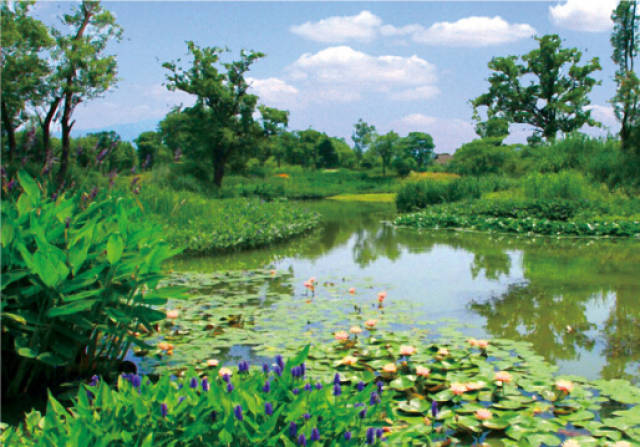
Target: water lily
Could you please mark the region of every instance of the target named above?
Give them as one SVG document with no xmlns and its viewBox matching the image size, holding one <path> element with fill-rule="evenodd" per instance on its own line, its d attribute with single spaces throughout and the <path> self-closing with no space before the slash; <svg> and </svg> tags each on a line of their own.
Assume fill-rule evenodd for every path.
<svg viewBox="0 0 640 447">
<path fill-rule="evenodd" d="M 349 293 L 353 295 L 354 294 L 356 293 L 356 289 L 353 287 L 351 287 L 348 291 Z"/>
<path fill-rule="evenodd" d="M 569 440 L 565 440 L 562 444 L 562 447 L 581 447 L 579 442 L 575 440 L 571 439 L 567 439 Z"/>
<path fill-rule="evenodd" d="M 457 395 L 461 395 L 467 391 L 467 388 L 465 384 L 457 382 L 455 382 L 450 385 L 450 390 L 453 394 Z"/>
<path fill-rule="evenodd" d="M 349 336 L 349 334 L 345 331 L 341 331 L 343 330 L 335 332 L 334 336 L 335 340 L 343 342 L 344 341 L 348 340 Z"/>
<path fill-rule="evenodd" d="M 179 315 L 179 311 L 174 309 L 170 310 L 169 309 L 166 313 L 166 318 L 169 319 L 177 319 Z"/>
<path fill-rule="evenodd" d="M 363 329 L 358 326 L 352 326 L 350 329 L 350 333 L 358 335 L 356 334 L 358 334 L 362 333 Z"/>
<path fill-rule="evenodd" d="M 340 364 L 343 365 L 347 365 L 351 366 L 356 364 L 358 361 L 358 359 L 357 358 L 353 356 L 347 355 L 341 360 Z"/>
<path fill-rule="evenodd" d="M 161 342 L 156 346 L 162 351 L 166 351 L 173 350 L 173 345 L 169 343 L 165 342 Z"/>
<path fill-rule="evenodd" d="M 555 382 L 555 386 L 558 390 L 568 394 L 573 390 L 574 386 L 574 385 L 571 381 L 565 380 L 560 379 Z"/>
<path fill-rule="evenodd" d="M 410 356 L 416 353 L 416 348 L 410 345 L 401 345 L 399 349 L 400 349 L 400 355 L 406 356 Z"/>
<path fill-rule="evenodd" d="M 473 382 L 465 383 L 465 384 L 467 391 L 475 391 L 481 389 L 485 386 L 485 382 L 481 381 L 476 381 L 478 382 Z"/>
<path fill-rule="evenodd" d="M 513 380 L 511 374 L 505 371 L 497 371 L 494 376 L 494 380 L 501 383 L 509 383 Z"/>
<path fill-rule="evenodd" d="M 450 355 L 450 353 L 448 349 L 446 348 L 440 348 L 437 353 L 438 356 L 442 357 L 446 357 Z"/>
<path fill-rule="evenodd" d="M 373 329 L 377 325 L 378 321 L 377 319 L 370 319 L 364 322 L 365 326 L 367 326 L 368 329 Z"/>
<path fill-rule="evenodd" d="M 476 418 L 482 421 L 487 420 L 492 418 L 492 414 L 490 410 L 484 408 L 482 409 L 478 409 L 475 413 Z"/>
<path fill-rule="evenodd" d="M 417 366 L 416 369 L 416 375 L 419 376 L 423 377 L 427 377 L 429 376 L 431 371 L 429 368 L 421 366 Z"/>
<path fill-rule="evenodd" d="M 228 376 L 229 378 L 233 373 L 233 372 L 230 368 L 224 367 L 220 368 L 220 369 L 218 373 L 220 377 Z"/>
<path fill-rule="evenodd" d="M 219 365 L 219 361 L 216 359 L 208 359 L 206 362 L 207 366 L 210 367 L 216 367 Z"/>
<path fill-rule="evenodd" d="M 396 373 L 397 371 L 397 367 L 395 363 L 389 363 L 385 365 L 384 365 L 382 369 L 383 372 L 386 373 Z"/>
<path fill-rule="evenodd" d="M 387 296 L 387 292 L 385 291 L 383 291 L 378 293 L 378 301 L 379 303 L 383 303 Z"/>
</svg>

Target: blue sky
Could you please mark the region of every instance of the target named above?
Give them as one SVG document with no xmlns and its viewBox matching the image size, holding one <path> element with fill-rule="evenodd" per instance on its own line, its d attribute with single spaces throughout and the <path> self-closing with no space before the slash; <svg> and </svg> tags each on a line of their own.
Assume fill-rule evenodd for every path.
<svg viewBox="0 0 640 447">
<path fill-rule="evenodd" d="M 534 35 L 559 33 L 567 46 L 575 46 L 584 51 L 583 60 L 598 56 L 604 69 L 594 76 L 603 82 L 591 94 L 593 115 L 609 128 L 591 133 L 602 135 L 618 129 L 609 102 L 615 90 L 609 40 L 611 25 L 609 17 L 618 0 L 563 0 L 530 2 L 326 2 L 105 2 L 125 31 L 123 40 L 110 46 L 109 51 L 118 57 L 120 82 L 103 97 L 80 106 L 76 113 L 76 132 L 101 129 L 115 129 L 129 140 L 144 130 L 152 130 L 169 109 L 178 104 L 190 105 L 192 99 L 185 94 L 170 92 L 164 87 L 165 72 L 160 63 L 186 56 L 186 40 L 193 40 L 200 45 L 228 47 L 232 58 L 243 48 L 264 52 L 267 56 L 254 65 L 249 75 L 255 92 L 264 104 L 290 110 L 290 129 L 314 128 L 350 140 L 354 123 L 360 118 L 375 125 L 380 133 L 394 129 L 402 135 L 413 130 L 433 134 L 437 152 L 451 152 L 474 136 L 469 100 L 487 91 L 488 62 L 493 56 L 520 55 L 535 48 Z M 57 17 L 74 5 L 68 2 L 43 2 L 36 5 L 35 14 L 49 24 L 56 23 Z M 522 142 L 530 132 L 525 126 L 513 127 L 509 141 Z"/>
</svg>

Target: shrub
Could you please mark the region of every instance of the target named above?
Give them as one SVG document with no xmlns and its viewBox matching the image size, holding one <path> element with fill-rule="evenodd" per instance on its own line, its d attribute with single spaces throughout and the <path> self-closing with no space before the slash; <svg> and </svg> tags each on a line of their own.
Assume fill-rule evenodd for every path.
<svg viewBox="0 0 640 447">
<path fill-rule="evenodd" d="M 501 145 L 502 137 L 495 137 L 491 138 L 477 139 L 471 142 L 465 144 L 456 150 L 450 163 L 451 169 L 455 172 L 464 175 L 470 175 L 477 176 L 489 174 L 498 174 L 503 172 L 503 167 L 517 155 L 513 146 L 507 146 Z"/>
<path fill-rule="evenodd" d="M 153 323 L 164 318 L 164 314 L 150 307 L 166 301 L 153 293 L 142 294 L 145 288 L 154 289 L 159 279 L 163 261 L 175 253 L 163 242 L 161 228 L 142 219 L 140 211 L 133 200 L 104 193 L 76 194 L 68 198 L 63 194 L 54 200 L 43 195 L 39 184 L 22 171 L 18 175 L 21 188 L 8 198 L 3 197 L 2 216 L 2 328 L 3 385 L 8 385 L 9 395 L 22 392 L 44 377 L 51 377 L 56 367 L 65 367 L 81 374 L 94 370 L 102 364 L 122 359 L 132 344 L 143 344 L 132 335 L 141 325 L 150 330 Z"/>
<path fill-rule="evenodd" d="M 297 446 L 316 445 L 379 445 L 383 440 L 383 416 L 389 413 L 390 392 L 382 391 L 373 381 L 367 385 L 341 384 L 339 377 L 329 384 L 313 383 L 305 379 L 304 359 L 308 348 L 285 365 L 279 356 L 272 372 L 267 364 L 263 370 L 252 369 L 243 361 L 230 376 L 221 368 L 211 368 L 209 378 L 198 379 L 194 371 L 187 372 L 185 379 L 173 380 L 164 375 L 155 385 L 150 379 L 128 374 L 119 378 L 117 391 L 96 378 L 77 395 L 76 402 L 69 412 L 50 395 L 45 418 L 35 411 L 27 415 L 24 427 L 11 428 L 1 436 L 8 445 L 18 438 L 23 446 L 47 445 L 76 445 L 80 438 L 84 445 L 99 445 L 102 440 L 109 439 L 111 445 L 170 446 L 255 446 L 278 445 Z"/>
<path fill-rule="evenodd" d="M 532 199 L 547 200 L 561 199 L 568 200 L 589 200 L 597 198 L 600 194 L 594 186 L 581 173 L 573 171 L 563 171 L 559 173 L 543 174 L 536 173 L 528 176 L 522 181 L 525 197 Z"/>
</svg>

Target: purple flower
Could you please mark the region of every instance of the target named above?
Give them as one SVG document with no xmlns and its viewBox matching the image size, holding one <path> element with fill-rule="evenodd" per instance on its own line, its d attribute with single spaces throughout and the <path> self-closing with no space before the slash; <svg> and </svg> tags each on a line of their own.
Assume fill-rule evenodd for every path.
<svg viewBox="0 0 640 447">
<path fill-rule="evenodd" d="M 312 389 L 312 388 L 311 384 L 307 383 L 306 383 L 304 387 L 305 391 L 311 391 Z"/>
<path fill-rule="evenodd" d="M 278 365 L 274 368 L 274 372 L 279 376 L 283 375 L 282 374 L 282 368 Z"/>
<path fill-rule="evenodd" d="M 242 407 L 239 405 L 234 408 L 234 414 L 236 418 L 240 421 L 244 420 L 243 419 Z"/>
<path fill-rule="evenodd" d="M 99 378 L 97 375 L 93 375 L 90 380 L 89 385 L 90 386 L 94 386 L 98 385 L 100 379 Z"/>
<path fill-rule="evenodd" d="M 365 408 L 361 410 L 358 415 L 359 415 L 360 419 L 362 419 L 366 418 L 366 415 L 367 409 Z"/>
<path fill-rule="evenodd" d="M 290 424 L 289 429 L 289 433 L 291 437 L 295 437 L 297 433 L 297 425 L 293 420 Z"/>
<path fill-rule="evenodd" d="M 379 394 L 382 394 L 383 390 L 383 383 L 382 381 L 378 381 L 376 384 L 377 388 Z"/>
<path fill-rule="evenodd" d="M 194 389 L 198 387 L 198 382 L 197 378 L 193 377 L 190 381 L 190 386 L 193 390 Z"/>
<path fill-rule="evenodd" d="M 378 428 L 377 430 L 376 428 L 376 438 L 380 439 L 382 436 L 384 432 L 382 428 Z"/>
<path fill-rule="evenodd" d="M 96 160 L 96 161 L 99 165 L 103 160 L 107 154 L 109 149 L 107 148 L 105 148 L 97 155 Z"/>
<path fill-rule="evenodd" d="M 333 380 L 333 383 L 339 385 L 340 383 L 340 377 L 339 373 L 336 373 Z"/>
<path fill-rule="evenodd" d="M 265 414 L 270 416 L 271 415 L 273 414 L 273 407 L 271 403 L 267 402 L 265 404 Z"/>
<path fill-rule="evenodd" d="M 304 434 L 300 434 L 298 441 L 299 445 L 304 446 L 306 446 L 307 445 L 306 438 Z"/>
<path fill-rule="evenodd" d="M 270 369 L 268 364 L 265 363 L 262 365 L 262 369 L 265 374 L 268 374 Z"/>
<path fill-rule="evenodd" d="M 357 385 L 356 387 L 359 392 L 364 391 L 362 390 L 366 387 L 365 386 L 364 382 L 360 381 Z"/>
<path fill-rule="evenodd" d="M 15 179 L 11 179 L 7 184 L 6 186 L 8 191 L 11 191 L 16 184 L 16 180 Z"/>
<path fill-rule="evenodd" d="M 317 382 L 315 386 L 316 389 L 319 390 L 323 388 L 323 385 L 319 382 Z"/>
<path fill-rule="evenodd" d="M 205 390 L 205 392 L 209 391 L 210 387 L 209 383 L 207 378 L 204 378 L 201 385 L 204 392 Z"/>
<path fill-rule="evenodd" d="M 225 382 L 230 383 L 230 376 L 228 374 L 224 374 L 222 377 Z"/>
<path fill-rule="evenodd" d="M 318 428 L 316 428 L 314 427 L 311 432 L 310 440 L 313 441 L 319 441 L 320 439 L 320 434 Z"/>
<path fill-rule="evenodd" d="M 277 365 L 279 366 L 281 370 L 284 369 L 284 363 L 283 359 L 281 355 L 276 355 L 275 360 Z"/>
<path fill-rule="evenodd" d="M 303 417 L 305 420 L 309 420 L 311 417 L 312 416 L 308 413 L 304 413 L 303 416 Z"/>
<path fill-rule="evenodd" d="M 299 390 L 298 388 L 294 388 L 292 391 L 294 395 L 298 395 L 299 394 Z"/>
<path fill-rule="evenodd" d="M 179 399 L 179 400 L 178 404 L 182 403 L 186 398 L 185 396 L 181 396 Z"/>
<path fill-rule="evenodd" d="M 304 376 L 306 372 L 306 366 L 304 362 L 302 362 L 299 366 L 301 372 L 301 376 Z"/>
<path fill-rule="evenodd" d="M 341 388 L 340 384 L 335 384 L 333 390 L 333 394 L 334 396 L 338 396 L 341 395 Z"/>
<path fill-rule="evenodd" d="M 234 387 L 232 383 L 230 381 L 227 385 L 227 392 L 231 393 L 234 389 Z"/>
<path fill-rule="evenodd" d="M 139 388 L 141 384 L 141 379 L 139 375 L 135 374 L 131 376 L 131 383 L 135 388 Z"/>
<path fill-rule="evenodd" d="M 366 434 L 366 443 L 370 445 L 374 444 L 375 440 L 375 429 L 371 427 L 367 429 Z"/>
<path fill-rule="evenodd" d="M 347 441 L 351 440 L 352 436 L 351 432 L 349 431 L 348 431 L 344 433 L 344 439 Z"/>
<path fill-rule="evenodd" d="M 249 371 L 249 366 L 248 362 L 245 361 L 241 361 L 238 365 L 238 369 L 239 373 L 244 373 Z"/>
<path fill-rule="evenodd" d="M 266 393 L 269 393 L 270 391 L 270 382 L 268 381 L 267 380 L 262 388 L 262 391 Z"/>
<path fill-rule="evenodd" d="M 293 367 L 291 370 L 291 374 L 293 378 L 298 378 L 300 376 L 300 372 L 299 367 Z"/>
<path fill-rule="evenodd" d="M 54 192 L 51 197 L 51 198 L 54 202 L 56 200 L 58 196 L 57 192 Z"/>
<path fill-rule="evenodd" d="M 377 404 L 380 400 L 380 399 L 377 393 L 373 392 L 372 391 L 370 398 L 369 404 L 372 405 L 373 405 Z"/>
<path fill-rule="evenodd" d="M 432 401 L 431 408 L 431 413 L 433 418 L 435 418 L 437 416 L 438 412 L 438 405 L 437 401 Z"/>
<path fill-rule="evenodd" d="M 168 412 L 168 408 L 166 404 L 167 403 L 162 403 L 161 406 L 161 415 L 163 418 L 167 416 Z"/>
</svg>

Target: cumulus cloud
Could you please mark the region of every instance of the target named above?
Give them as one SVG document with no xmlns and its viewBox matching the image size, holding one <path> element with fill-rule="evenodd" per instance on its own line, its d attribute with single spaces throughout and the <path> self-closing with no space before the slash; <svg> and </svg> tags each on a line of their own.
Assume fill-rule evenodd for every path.
<svg viewBox="0 0 640 447">
<path fill-rule="evenodd" d="M 618 0 L 567 0 L 566 2 L 558 5 L 549 7 L 549 12 L 552 22 L 558 26 L 576 31 L 597 32 L 609 31 L 612 27 L 611 14 L 618 4 Z"/>
<path fill-rule="evenodd" d="M 410 95 L 424 99 L 434 96 L 438 91 L 434 84 L 437 79 L 435 66 L 427 61 L 415 55 L 407 57 L 389 55 L 375 56 L 355 50 L 348 46 L 337 46 L 327 48 L 316 53 L 305 53 L 287 68 L 290 78 L 299 82 L 303 91 L 317 101 L 332 101 L 349 102 L 361 98 L 363 91 L 381 93 L 396 99 L 411 99 Z"/>
<path fill-rule="evenodd" d="M 440 153 L 452 153 L 464 143 L 476 138 L 473 125 L 469 122 L 459 119 L 448 119 L 426 115 L 419 113 L 413 113 L 405 116 L 391 123 L 391 127 L 402 135 L 415 131 L 429 133 L 433 137 L 435 145 L 435 152 Z"/>
<path fill-rule="evenodd" d="M 436 22 L 428 28 L 420 24 L 410 24 L 397 27 L 389 24 L 384 24 L 381 18 L 368 11 L 363 11 L 359 14 L 354 16 L 335 16 L 315 22 L 307 22 L 301 25 L 291 27 L 291 31 L 305 38 L 319 42 L 330 43 L 341 43 L 353 40 L 364 42 L 369 42 L 380 36 L 385 37 L 400 37 L 405 36 L 418 43 L 433 45 L 460 46 L 476 47 L 494 45 L 512 42 L 535 34 L 535 29 L 527 24 L 511 24 L 500 17 L 478 17 L 474 16 L 461 19 L 455 22 Z"/>
<path fill-rule="evenodd" d="M 352 40 L 368 42 L 375 38 L 382 21 L 379 17 L 366 10 L 354 16 L 335 16 L 324 19 L 317 22 L 308 22 L 290 28 L 291 32 L 313 41 L 327 43 L 340 43 Z"/>
<path fill-rule="evenodd" d="M 613 107 L 609 106 L 597 105 L 593 104 L 585 107 L 586 110 L 591 110 L 591 117 L 600 122 L 607 128 L 619 129 L 619 123 L 614 112 Z"/>
<path fill-rule="evenodd" d="M 489 17 L 472 16 L 453 22 L 439 22 L 435 23 L 427 29 L 415 30 L 410 34 L 415 42 L 433 45 L 459 46 L 470 47 L 479 47 L 509 43 L 535 35 L 535 29 L 527 24 L 510 24 L 499 16 Z M 406 32 L 406 29 L 401 31 Z"/>
<path fill-rule="evenodd" d="M 278 78 L 273 77 L 264 79 L 259 79 L 248 77 L 247 82 L 251 85 L 250 89 L 251 93 L 256 94 L 259 98 L 260 102 L 270 106 L 291 108 L 295 105 L 299 90 L 295 87 Z"/>
<path fill-rule="evenodd" d="M 429 85 L 425 85 L 410 89 L 403 90 L 396 93 L 391 94 L 391 98 L 396 100 L 407 101 L 430 99 L 440 94 L 440 90 L 435 86 Z"/>
</svg>

